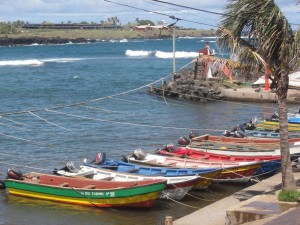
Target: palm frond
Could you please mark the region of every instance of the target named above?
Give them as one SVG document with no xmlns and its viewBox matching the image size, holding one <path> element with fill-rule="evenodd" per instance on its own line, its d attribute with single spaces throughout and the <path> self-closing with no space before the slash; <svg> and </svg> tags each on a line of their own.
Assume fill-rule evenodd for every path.
<svg viewBox="0 0 300 225">
<path fill-rule="evenodd" d="M 294 34 L 287 20 L 273 0 L 262 0 L 258 1 L 248 0 L 228 0 L 225 16 L 222 22 L 222 27 L 218 31 L 218 43 L 224 47 L 225 45 L 231 49 L 232 53 L 238 55 L 240 60 L 244 63 L 248 61 L 251 65 L 251 61 L 265 65 L 267 64 L 274 71 L 282 70 L 282 64 L 286 65 L 285 71 L 290 71 L 294 65 L 294 64 L 289 63 L 299 57 L 299 34 Z"/>
</svg>

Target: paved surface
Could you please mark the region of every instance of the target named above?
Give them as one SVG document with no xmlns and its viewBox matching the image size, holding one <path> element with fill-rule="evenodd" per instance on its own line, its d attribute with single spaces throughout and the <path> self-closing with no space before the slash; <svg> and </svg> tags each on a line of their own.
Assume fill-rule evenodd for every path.
<svg viewBox="0 0 300 225">
<path fill-rule="evenodd" d="M 238 101 L 269 102 L 277 102 L 277 97 L 275 93 L 270 91 L 267 91 L 262 88 L 261 87 L 258 92 L 257 88 L 256 88 L 248 87 L 244 87 L 240 88 L 235 88 L 223 89 L 221 94 L 227 98 L 227 100 Z M 288 91 L 287 98 L 287 102 L 290 103 L 300 103 L 300 90 L 293 89 L 289 89 Z"/>
<path fill-rule="evenodd" d="M 277 192 L 281 189 L 282 185 L 281 184 L 282 180 L 281 173 L 280 173 L 251 186 L 236 193 L 210 205 L 184 217 L 177 220 L 173 222 L 173 225 L 218 225 L 230 224 L 230 222 L 234 222 L 226 217 L 226 212 L 230 209 L 240 210 L 239 206 L 244 207 L 246 213 L 247 211 L 247 207 L 254 211 L 259 212 L 263 215 L 262 210 L 266 211 L 266 214 L 269 214 L 268 218 L 250 223 L 246 224 L 256 225 L 263 224 L 273 219 L 277 218 L 283 212 L 278 208 L 277 199 Z M 300 180 L 300 172 L 295 172 L 294 174 L 297 184 Z M 260 217 L 263 219 L 264 215 Z M 288 223 L 283 225 L 289 225 Z"/>
</svg>

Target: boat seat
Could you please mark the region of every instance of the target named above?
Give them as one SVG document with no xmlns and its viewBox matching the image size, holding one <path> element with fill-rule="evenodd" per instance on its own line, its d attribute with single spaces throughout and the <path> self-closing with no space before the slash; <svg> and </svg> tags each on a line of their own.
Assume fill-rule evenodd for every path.
<svg viewBox="0 0 300 225">
<path fill-rule="evenodd" d="M 96 187 L 96 185 L 95 184 L 92 184 L 82 187 L 84 189 L 95 189 Z"/>
<path fill-rule="evenodd" d="M 69 185 L 69 183 L 68 183 L 64 182 L 66 183 L 62 183 L 58 186 L 63 187 L 68 187 Z"/>
<path fill-rule="evenodd" d="M 199 159 L 208 159 L 210 157 L 208 156 L 202 156 L 204 157 L 199 157 Z"/>
<path fill-rule="evenodd" d="M 175 162 L 168 162 L 170 163 L 165 163 L 165 165 L 175 165 L 177 163 Z"/>
<path fill-rule="evenodd" d="M 110 181 L 115 178 L 111 176 L 108 177 L 101 178 L 98 180 L 108 181 Z"/>
<path fill-rule="evenodd" d="M 151 174 L 151 176 L 162 176 L 166 174 L 166 172 L 159 172 Z"/>
<path fill-rule="evenodd" d="M 125 170 L 127 171 L 123 171 L 121 172 L 129 173 L 133 173 L 139 170 L 138 168 L 132 168 L 134 169 Z"/>
</svg>

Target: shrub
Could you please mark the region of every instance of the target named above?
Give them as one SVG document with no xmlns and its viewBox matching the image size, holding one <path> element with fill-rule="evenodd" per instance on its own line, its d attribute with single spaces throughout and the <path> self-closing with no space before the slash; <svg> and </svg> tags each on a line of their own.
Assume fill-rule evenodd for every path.
<svg viewBox="0 0 300 225">
<path fill-rule="evenodd" d="M 300 197 L 300 191 L 296 190 L 281 190 L 278 196 L 278 200 L 288 202 L 297 202 L 299 197 Z"/>
</svg>

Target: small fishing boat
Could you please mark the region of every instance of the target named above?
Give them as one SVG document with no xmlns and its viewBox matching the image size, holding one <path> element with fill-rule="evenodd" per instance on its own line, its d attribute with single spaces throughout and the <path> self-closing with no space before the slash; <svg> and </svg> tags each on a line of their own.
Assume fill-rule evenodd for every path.
<svg viewBox="0 0 300 225">
<path fill-rule="evenodd" d="M 80 177 L 67 177 L 47 174 L 35 173 L 33 172 L 25 174 L 18 178 L 10 175 L 12 170 L 8 170 L 8 178 L 4 181 L 9 194 L 27 197 L 47 200 L 71 204 L 76 204 L 85 206 L 104 207 L 151 207 L 159 196 L 166 186 L 166 180 L 156 180 L 132 181 L 120 182 L 113 181 L 93 180 Z"/>
<path fill-rule="evenodd" d="M 262 121 L 256 124 L 256 130 L 274 131 L 278 131 L 279 129 L 279 122 L 275 121 Z M 288 131 L 291 132 L 300 132 L 300 124 L 296 123 L 288 123 Z"/>
<path fill-rule="evenodd" d="M 85 160 L 83 165 L 95 168 L 103 168 L 110 169 L 114 171 L 126 173 L 136 174 L 148 176 L 161 176 L 165 177 L 188 176 L 193 176 L 198 175 L 201 179 L 198 180 L 196 185 L 193 186 L 193 189 L 204 189 L 208 187 L 211 183 L 213 178 L 214 178 L 221 173 L 222 169 L 218 168 L 204 168 L 188 169 L 182 168 L 178 169 L 178 168 L 155 167 L 143 166 L 135 164 L 123 162 L 123 161 L 102 160 L 101 164 L 97 163 L 97 161 L 87 162 L 89 161 Z M 112 161 L 114 165 L 112 167 Z M 108 166 L 106 162 L 106 161 L 108 162 Z"/>
<path fill-rule="evenodd" d="M 219 154 L 202 151 L 194 150 L 190 148 L 186 147 L 181 147 L 175 148 L 171 146 L 168 146 L 155 152 L 158 154 L 169 156 L 184 157 L 190 159 L 214 161 L 220 161 L 243 162 L 254 162 L 263 161 L 260 168 L 257 169 L 254 175 L 268 174 L 272 174 L 276 173 L 281 166 L 281 155 L 275 156 L 266 156 L 254 155 L 250 156 L 223 154 Z"/>
<path fill-rule="evenodd" d="M 262 138 L 280 138 L 280 133 L 278 132 L 265 131 L 261 130 L 263 131 L 253 130 L 246 130 L 245 134 L 248 138 L 250 136 Z M 300 136 L 299 132 L 297 133 L 295 133 L 289 132 L 288 135 L 289 138 L 299 138 Z"/>
<path fill-rule="evenodd" d="M 72 177 L 75 176 L 83 176 L 91 179 L 98 180 L 126 181 L 131 181 L 154 180 L 167 180 L 167 187 L 161 192 L 160 198 L 169 198 L 177 200 L 181 200 L 186 196 L 187 192 L 191 190 L 198 182 L 201 178 L 197 175 L 193 176 L 177 176 L 173 177 L 153 176 L 145 176 L 136 174 L 124 173 L 102 168 L 96 168 L 84 166 L 80 166 L 80 169 L 73 169 L 74 167 L 72 162 L 68 162 L 64 168 L 54 171 L 54 173 L 59 175 Z"/>
<path fill-rule="evenodd" d="M 195 151 L 200 151 L 210 153 L 226 155 L 237 156 L 254 156 L 252 155 L 261 156 L 281 156 L 280 148 L 280 139 L 270 138 L 232 138 L 228 137 L 203 135 L 197 139 L 193 138 L 190 144 L 185 148 Z M 288 138 L 291 157 L 292 161 L 300 156 L 300 144 L 299 137 Z M 257 141 L 258 143 L 254 142 Z M 236 140 L 230 140 L 234 139 Z M 265 141 L 265 143 L 262 142 Z"/>
<path fill-rule="evenodd" d="M 240 144 L 253 146 L 255 147 L 260 146 L 264 146 L 268 145 L 271 146 L 275 144 L 279 145 L 280 141 L 279 139 L 275 138 L 259 138 L 249 137 L 239 138 L 220 136 L 215 136 L 207 134 L 203 135 L 201 135 L 191 139 L 191 143 L 202 142 L 210 142 L 225 143 L 236 144 L 240 145 Z M 289 143 L 293 143 L 300 142 L 300 137 L 294 137 L 288 139 Z"/>
<path fill-rule="evenodd" d="M 288 119 L 288 123 L 300 124 L 300 117 L 291 117 Z"/>
<path fill-rule="evenodd" d="M 198 160 L 189 159 L 185 158 L 173 157 L 166 156 L 154 154 L 149 153 L 145 154 L 140 150 L 135 150 L 132 155 L 124 158 L 127 162 L 149 166 L 169 167 L 176 168 L 221 168 L 222 172 L 217 176 L 216 176 L 214 180 L 220 182 L 248 182 L 251 178 L 261 166 L 262 162 L 258 161 L 248 162 L 232 162 L 228 161 Z"/>
</svg>

